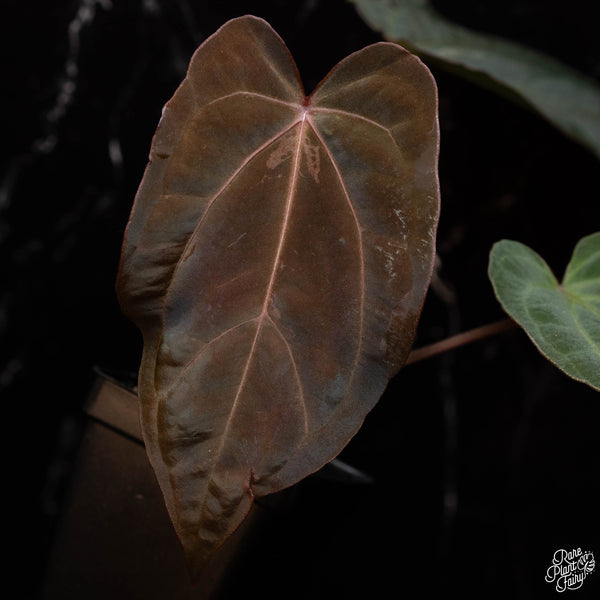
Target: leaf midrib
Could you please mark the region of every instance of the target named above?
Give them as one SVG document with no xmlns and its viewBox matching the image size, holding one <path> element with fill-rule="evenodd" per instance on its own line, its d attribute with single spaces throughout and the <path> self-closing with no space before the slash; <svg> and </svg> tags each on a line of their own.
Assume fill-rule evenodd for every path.
<svg viewBox="0 0 600 600">
<path fill-rule="evenodd" d="M 268 308 L 277 272 L 277 268 L 285 242 L 293 201 L 294 191 L 298 177 L 301 159 L 303 134 L 306 121 L 306 112 L 301 121 L 291 178 L 286 200 L 286 206 L 277 249 L 261 312 L 256 318 L 257 324 L 253 340 L 235 396 L 216 450 L 207 479 L 210 483 L 214 479 L 215 470 L 220 461 L 236 411 L 251 366 L 262 327 L 265 318 L 269 319 Z M 303 402 L 304 414 L 304 428 L 306 433 L 308 427 L 306 406 Z M 208 498 L 208 487 L 200 511 L 201 516 L 205 509 Z M 253 481 L 253 472 L 250 468 L 248 487 L 251 494 Z M 299 123 L 296 121 L 276 138 L 276 139 Z"/>
<path fill-rule="evenodd" d="M 261 312 L 257 319 L 257 324 L 255 334 L 239 385 L 226 422 L 216 454 L 215 464 L 218 462 L 243 389 L 248 376 L 249 369 L 254 357 L 256 347 L 262 328 L 265 317 L 268 317 L 268 308 L 271 297 L 279 263 L 287 234 L 289 220 L 293 203 L 294 192 L 298 177 L 300 166 L 304 129 L 306 125 L 306 114 L 303 114 L 300 127 L 291 178 L 286 200 L 286 205 L 279 241 L 274 260 Z M 307 431 L 308 425 L 306 410 L 306 406 L 303 402 L 304 414 L 304 430 Z"/>
</svg>

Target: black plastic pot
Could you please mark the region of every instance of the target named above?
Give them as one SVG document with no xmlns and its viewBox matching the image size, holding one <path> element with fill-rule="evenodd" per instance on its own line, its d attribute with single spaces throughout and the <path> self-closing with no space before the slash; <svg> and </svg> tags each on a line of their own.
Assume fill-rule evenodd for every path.
<svg viewBox="0 0 600 600">
<path fill-rule="evenodd" d="M 323 578 L 329 577 L 336 561 L 324 559 L 325 541 L 346 526 L 362 490 L 369 488 L 369 478 L 339 461 L 335 461 L 303 482 L 281 493 L 256 501 L 247 520 L 221 549 L 201 582 L 192 587 L 185 565 L 183 554 L 165 507 L 161 493 L 147 458 L 139 427 L 137 395 L 114 381 L 99 376 L 86 407 L 88 422 L 50 559 L 42 599 L 81 600 L 158 599 L 181 600 L 238 598 L 259 582 L 262 597 L 279 597 L 285 587 L 285 598 L 307 597 L 323 587 Z"/>
</svg>

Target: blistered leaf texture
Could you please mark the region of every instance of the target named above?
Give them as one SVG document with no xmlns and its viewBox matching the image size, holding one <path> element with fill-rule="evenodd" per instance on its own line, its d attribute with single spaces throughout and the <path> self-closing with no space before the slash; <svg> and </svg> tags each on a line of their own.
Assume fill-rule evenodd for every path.
<svg viewBox="0 0 600 600">
<path fill-rule="evenodd" d="M 147 450 L 193 574 L 245 517 L 254 498 L 294 484 L 335 457 L 354 434 L 408 354 L 431 273 L 439 206 L 437 96 L 432 76 L 419 60 L 395 44 L 378 43 L 349 56 L 335 67 L 310 97 L 306 97 L 295 65 L 284 43 L 264 20 L 248 16 L 230 21 L 203 43 L 192 58 L 186 78 L 165 107 L 151 149 L 149 163 L 138 192 L 125 237 L 117 286 L 122 309 L 141 328 L 145 344 L 139 380 L 142 428 Z"/>
<path fill-rule="evenodd" d="M 560 285 L 544 260 L 530 248 L 518 242 L 503 239 L 495 244 L 490 255 L 489 275 L 498 299 L 508 314 L 523 327 L 542 354 L 571 377 L 600 390 L 600 232 L 582 238 L 576 246 Z"/>
</svg>

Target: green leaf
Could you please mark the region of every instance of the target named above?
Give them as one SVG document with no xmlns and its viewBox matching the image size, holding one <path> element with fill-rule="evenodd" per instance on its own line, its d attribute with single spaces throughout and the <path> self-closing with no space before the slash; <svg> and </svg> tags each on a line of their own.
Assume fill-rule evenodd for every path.
<svg viewBox="0 0 600 600">
<path fill-rule="evenodd" d="M 525 103 L 536 110 L 565 134 L 589 149 L 600 158 L 600 88 L 594 81 L 554 59 L 515 43 L 494 36 L 475 33 L 438 15 L 427 0 L 352 0 L 364 20 L 387 39 L 404 45 L 410 50 L 486 87 L 492 87 L 506 95 Z"/>
<path fill-rule="evenodd" d="M 518 242 L 506 240 L 499 241 L 492 247 L 488 272 L 497 298 L 506 312 L 525 330 L 542 354 L 571 377 L 600 391 L 600 231 L 580 239 L 560 285 L 543 259 L 530 248 Z"/>
</svg>

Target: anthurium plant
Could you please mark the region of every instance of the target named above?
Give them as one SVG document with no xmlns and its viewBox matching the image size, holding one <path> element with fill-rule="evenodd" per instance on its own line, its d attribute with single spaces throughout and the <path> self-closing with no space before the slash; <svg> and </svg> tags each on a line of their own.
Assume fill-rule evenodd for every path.
<svg viewBox="0 0 600 600">
<path fill-rule="evenodd" d="M 192 58 L 185 79 L 164 108 L 125 234 L 117 285 L 121 308 L 143 333 L 144 349 L 139 375 L 141 422 L 147 452 L 194 580 L 247 514 L 255 498 L 292 486 L 333 459 L 353 437 L 393 376 L 407 363 L 510 327 L 521 326 L 544 355 L 570 376 L 600 390 L 600 232 L 581 238 L 560 284 L 541 257 L 518 241 L 501 240 L 490 249 L 489 276 L 495 293 L 509 320 L 409 356 L 434 265 L 440 200 L 437 166 L 439 149 L 437 88 L 426 62 L 431 60 L 532 106 L 563 131 L 597 153 L 600 94 L 594 86 L 556 63 L 507 43 L 497 44 L 440 19 L 426 2 L 354 1 L 365 20 L 388 39 L 359 50 L 335 65 L 319 85 L 307 94 L 288 48 L 267 22 L 251 15 L 233 19 L 202 43 Z M 573 113 L 567 88 L 580 90 L 588 109 Z M 521 68 L 530 75 L 515 78 L 511 63 L 524 56 Z M 558 85 L 553 101 L 535 82 Z"/>
</svg>

